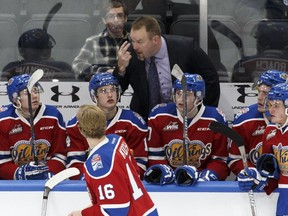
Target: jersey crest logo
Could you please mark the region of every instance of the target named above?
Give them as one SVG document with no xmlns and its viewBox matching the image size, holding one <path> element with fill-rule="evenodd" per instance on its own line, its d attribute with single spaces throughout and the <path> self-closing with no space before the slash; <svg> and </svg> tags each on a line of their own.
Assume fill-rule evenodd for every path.
<svg viewBox="0 0 288 216">
<path fill-rule="evenodd" d="M 144 119 L 143 119 L 141 115 L 135 112 L 133 112 L 135 116 L 135 117 L 139 119 L 144 126 L 146 123 Z"/>
<path fill-rule="evenodd" d="M 179 129 L 178 123 L 176 122 L 172 122 L 172 121 L 162 129 L 164 130 L 162 131 L 175 131 Z"/>
<path fill-rule="evenodd" d="M 102 157 L 98 154 L 97 154 L 93 155 L 93 156 L 91 160 L 91 164 L 94 171 L 98 170 L 99 169 L 103 168 L 103 164 L 101 158 Z"/>
<path fill-rule="evenodd" d="M 6 111 L 8 108 L 9 107 L 3 106 L 0 107 L 0 112 Z"/>
<path fill-rule="evenodd" d="M 250 108 L 246 107 L 242 109 L 236 114 L 235 119 L 239 118 L 241 115 L 246 113 L 250 110 L 248 109 Z"/>
<path fill-rule="evenodd" d="M 12 150 L 11 151 L 12 158 L 17 165 L 21 166 L 21 165 L 29 163 L 30 161 L 34 161 L 34 156 L 32 152 L 32 148 L 31 141 L 25 140 L 20 140 L 14 145 Z M 35 142 L 36 154 L 39 161 L 46 161 L 47 155 L 49 151 L 51 145 L 50 144 L 47 140 L 41 139 L 37 140 L 35 140 Z"/>
<path fill-rule="evenodd" d="M 253 136 L 263 135 L 264 134 L 265 126 L 258 126 L 258 128 L 252 133 L 252 137 Z"/>
<path fill-rule="evenodd" d="M 260 142 L 254 147 L 256 148 L 251 149 L 251 150 L 248 155 L 249 155 L 250 162 L 255 165 L 256 165 L 256 163 L 259 157 L 262 152 L 262 142 Z"/>
<path fill-rule="evenodd" d="M 216 108 L 217 112 L 222 116 L 225 121 L 226 121 L 226 117 L 223 111 L 218 108 Z"/>
<path fill-rule="evenodd" d="M 21 124 L 16 124 L 18 125 L 15 125 L 13 129 L 9 132 L 9 135 L 18 134 L 22 132 L 23 130 L 23 129 Z"/>
<path fill-rule="evenodd" d="M 282 175 L 287 177 L 288 175 L 288 146 L 283 146 L 282 143 L 279 143 L 277 146 L 273 145 L 273 149 L 275 157 L 277 160 L 280 171 Z"/>
<path fill-rule="evenodd" d="M 209 143 L 205 145 L 202 141 L 198 140 L 191 140 L 193 141 L 189 141 L 188 148 L 189 154 L 188 152 L 189 157 L 187 158 L 188 160 L 188 165 L 194 166 L 197 168 L 201 166 L 201 160 L 204 160 L 211 154 L 212 150 L 212 145 L 213 144 Z M 184 165 L 183 154 L 184 154 L 183 149 L 183 140 L 175 139 L 174 139 L 164 146 L 164 150 L 166 155 L 166 157 L 172 167 L 177 167 L 182 166 Z"/>
<path fill-rule="evenodd" d="M 267 141 L 272 138 L 276 136 L 276 129 L 274 129 L 270 131 L 266 138 Z"/>
</svg>

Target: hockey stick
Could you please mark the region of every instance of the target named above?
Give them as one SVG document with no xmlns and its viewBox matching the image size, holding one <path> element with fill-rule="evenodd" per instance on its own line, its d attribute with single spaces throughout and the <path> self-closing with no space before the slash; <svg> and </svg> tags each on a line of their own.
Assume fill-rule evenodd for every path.
<svg viewBox="0 0 288 216">
<path fill-rule="evenodd" d="M 183 72 L 180 67 L 176 64 L 175 64 L 172 69 L 171 73 L 175 78 L 181 82 L 183 92 L 182 96 L 183 106 L 183 160 L 185 165 L 188 165 L 188 146 L 189 140 L 188 141 L 188 136 L 187 113 L 187 83 L 186 78 Z"/>
<path fill-rule="evenodd" d="M 51 20 L 55 14 L 59 11 L 62 6 L 62 4 L 63 3 L 59 2 L 55 4 L 48 13 L 48 14 L 45 19 L 43 26 L 43 30 L 46 32 L 47 32 L 48 26 Z"/>
<path fill-rule="evenodd" d="M 220 133 L 234 141 L 238 147 L 242 158 L 244 168 L 248 168 L 248 166 L 246 154 L 244 145 L 244 141 L 242 137 L 236 132 L 228 126 L 224 124 L 219 122 L 214 121 L 210 123 L 209 127 L 212 131 Z M 253 190 L 249 190 L 248 194 L 249 196 L 249 201 L 252 213 L 252 216 L 256 216 L 257 215 L 256 208 L 256 204 Z"/>
<path fill-rule="evenodd" d="M 29 115 L 29 119 L 31 130 L 31 136 L 30 145 L 31 143 L 33 158 L 34 156 L 35 165 L 38 165 L 38 160 L 36 151 L 35 136 L 34 119 L 32 107 L 32 101 L 31 96 L 33 87 L 42 77 L 44 73 L 45 72 L 41 69 L 38 69 L 33 73 L 29 79 L 27 84 L 28 96 Z"/>
<path fill-rule="evenodd" d="M 71 177 L 79 174 L 80 172 L 77 168 L 73 167 L 72 168 L 68 168 L 62 171 L 55 175 L 51 178 L 45 183 L 45 187 L 43 195 L 42 208 L 41 216 L 46 216 L 47 209 L 47 205 L 49 193 L 53 188 L 61 182 Z"/>
</svg>

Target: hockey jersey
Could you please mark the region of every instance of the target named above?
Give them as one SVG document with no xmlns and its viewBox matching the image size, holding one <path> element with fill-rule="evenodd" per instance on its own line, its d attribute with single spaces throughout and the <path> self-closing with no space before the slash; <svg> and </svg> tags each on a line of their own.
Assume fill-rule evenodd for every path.
<svg viewBox="0 0 288 216">
<path fill-rule="evenodd" d="M 0 113 L 0 179 L 13 179 L 14 173 L 18 166 L 34 161 L 34 157 L 32 151 L 32 146 L 30 142 L 31 136 L 31 127 L 29 121 L 19 114 L 18 110 L 14 108 L 12 104 L 5 107 L 6 110 Z M 37 114 L 34 119 L 36 154 L 39 161 L 47 162 L 50 171 L 51 171 L 55 174 L 64 169 L 66 164 L 66 136 L 65 125 L 62 114 L 53 106 L 41 104 Z"/>
<path fill-rule="evenodd" d="M 288 142 L 287 144 L 288 136 L 288 125 L 283 128 L 279 128 L 274 124 L 270 123 L 266 128 L 263 137 L 263 147 L 262 154 L 267 153 L 269 153 L 274 154 L 277 160 L 280 172 L 280 177 L 278 182 L 280 187 L 285 184 L 286 184 L 285 188 L 287 188 L 288 182 L 288 153 L 287 155 L 288 149 Z"/>
<path fill-rule="evenodd" d="M 106 134 L 117 134 L 123 137 L 126 141 L 129 147 L 129 148 L 133 150 L 133 154 L 139 168 L 142 177 L 146 169 L 146 165 L 148 158 L 148 154 L 147 139 L 148 131 L 146 123 L 140 115 L 130 110 L 118 108 L 118 110 L 115 116 L 112 120 L 107 122 Z M 78 121 L 75 115 L 71 120 L 68 121 L 66 129 L 69 138 L 67 160 L 67 167 L 77 167 L 80 171 L 81 174 L 71 179 L 79 179 L 83 172 L 81 172 L 83 164 L 86 160 L 87 156 L 87 151 L 89 147 L 87 141 L 81 134 L 78 127 Z"/>
<path fill-rule="evenodd" d="M 115 134 L 110 134 L 101 142 L 96 145 L 91 151 L 84 166 L 85 179 L 92 204 L 93 205 L 81 211 L 83 216 L 100 215 L 107 215 L 114 216 L 112 215 L 145 216 L 156 216 L 158 215 L 156 207 L 144 187 L 131 161 L 131 155 L 129 152 L 129 148 L 123 138 Z"/>
<path fill-rule="evenodd" d="M 248 167 L 255 167 L 257 160 L 262 149 L 262 139 L 266 126 L 270 123 L 266 116 L 258 111 L 258 104 L 254 104 L 250 106 L 241 110 L 236 116 L 234 120 L 232 125 L 232 129 L 236 131 L 244 140 L 246 154 L 248 155 L 247 157 Z M 236 175 L 243 169 L 244 169 L 241 155 L 237 145 L 232 141 L 229 145 L 229 152 L 228 165 L 233 173 Z"/>
<path fill-rule="evenodd" d="M 214 171 L 218 176 L 219 180 L 224 180 L 229 174 L 229 170 L 227 164 L 228 151 L 227 150 L 227 137 L 224 136 L 209 129 L 210 122 L 217 121 L 227 124 L 224 114 L 214 107 L 211 107 L 202 105 L 196 116 L 188 123 L 188 129 L 187 127 L 189 141 L 188 148 L 189 153 L 188 164 L 194 166 L 199 170 L 208 169 Z M 167 104 L 161 104 L 152 110 L 149 116 L 148 125 L 150 132 L 148 143 L 148 163 L 147 168 L 155 164 L 168 164 L 175 169 L 177 167 L 184 165 L 183 156 L 183 123 L 181 114 L 177 109 L 175 103 L 171 103 Z"/>
</svg>

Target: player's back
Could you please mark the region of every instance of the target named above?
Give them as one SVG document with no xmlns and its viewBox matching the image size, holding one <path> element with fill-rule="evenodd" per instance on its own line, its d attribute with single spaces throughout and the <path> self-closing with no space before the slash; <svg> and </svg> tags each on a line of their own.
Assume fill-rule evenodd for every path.
<svg viewBox="0 0 288 216">
<path fill-rule="evenodd" d="M 153 203 L 142 183 L 137 173 L 131 160 L 135 159 L 130 155 L 128 146 L 123 138 L 114 134 L 110 134 L 100 143 L 92 149 L 85 164 L 85 178 L 91 194 L 92 203 L 98 204 L 110 215 L 129 215 L 133 216 L 142 215 L 158 215 Z"/>
</svg>

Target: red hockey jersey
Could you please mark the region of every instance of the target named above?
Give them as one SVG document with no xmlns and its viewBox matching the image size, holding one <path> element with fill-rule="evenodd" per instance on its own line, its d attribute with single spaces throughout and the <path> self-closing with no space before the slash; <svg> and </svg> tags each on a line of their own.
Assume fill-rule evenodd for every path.
<svg viewBox="0 0 288 216">
<path fill-rule="evenodd" d="M 263 137 L 263 145 L 262 154 L 266 153 L 270 153 L 274 154 L 277 160 L 280 172 L 280 177 L 278 183 L 279 183 L 279 187 L 287 188 L 288 182 L 288 146 L 287 139 L 288 141 L 288 127 L 286 126 L 283 128 L 279 128 L 274 124 L 269 124 L 266 128 Z"/>
<path fill-rule="evenodd" d="M 18 166 L 28 163 L 34 160 L 32 152 L 32 147 L 30 143 L 31 135 L 31 129 L 29 121 L 19 114 L 17 110 L 12 105 L 8 105 L 6 110 L 0 113 L 0 179 L 13 179 L 14 173 Z M 66 136 L 65 125 L 62 114 L 53 106 L 42 104 L 34 120 L 36 151 L 38 160 L 46 162 L 50 170 L 55 174 L 66 168 Z"/>
<path fill-rule="evenodd" d="M 232 129 L 234 130 L 244 139 L 245 149 L 247 156 L 248 167 L 255 167 L 257 159 L 259 158 L 260 153 L 262 150 L 262 141 L 265 128 L 269 124 L 269 120 L 263 114 L 258 111 L 258 107 L 257 103 L 243 109 L 238 113 L 233 122 Z M 244 169 L 241 155 L 237 145 L 233 141 L 229 145 L 229 152 L 228 165 L 233 173 L 236 175 L 243 169 Z"/>
<path fill-rule="evenodd" d="M 108 215 L 112 216 L 115 215 L 142 216 L 146 215 L 153 216 L 158 216 L 157 210 L 154 204 L 142 183 L 131 160 L 135 160 L 131 156 L 129 149 L 125 141 L 122 137 L 115 134 L 110 134 L 101 142 L 92 149 L 85 163 L 84 170 L 85 178 L 89 194 L 93 205 L 81 211 L 83 216 L 100 215 Z"/>
<path fill-rule="evenodd" d="M 139 168 L 142 177 L 146 169 L 146 165 L 148 156 L 148 150 L 147 141 L 148 131 L 146 123 L 140 115 L 130 110 L 122 109 L 118 108 L 117 114 L 111 121 L 107 122 L 106 134 L 117 134 L 123 137 L 126 141 L 129 147 L 129 148 L 133 150 L 133 154 Z M 71 179 L 78 179 L 84 171 L 81 172 L 83 165 L 86 160 L 87 156 L 87 151 L 89 147 L 87 141 L 81 134 L 78 127 L 78 121 L 75 115 L 67 124 L 67 133 L 70 140 L 68 145 L 68 149 L 67 160 L 68 167 L 76 167 L 80 170 L 81 174 Z"/>
<path fill-rule="evenodd" d="M 202 105 L 196 116 L 188 122 L 188 133 L 189 143 L 188 152 L 189 150 L 188 164 L 196 167 L 198 170 L 209 169 L 215 172 L 218 176 L 220 180 L 224 180 L 229 174 L 229 170 L 227 164 L 228 151 L 227 150 L 227 137 L 209 130 L 209 123 L 212 121 L 218 121 L 227 124 L 223 114 L 214 107 L 206 107 Z M 148 127 L 150 131 L 148 146 L 148 167 L 149 167 L 155 164 L 168 164 L 174 168 L 184 165 L 183 156 L 183 126 L 182 117 L 173 102 L 168 104 L 161 104 L 151 112 L 148 121 Z"/>
</svg>

